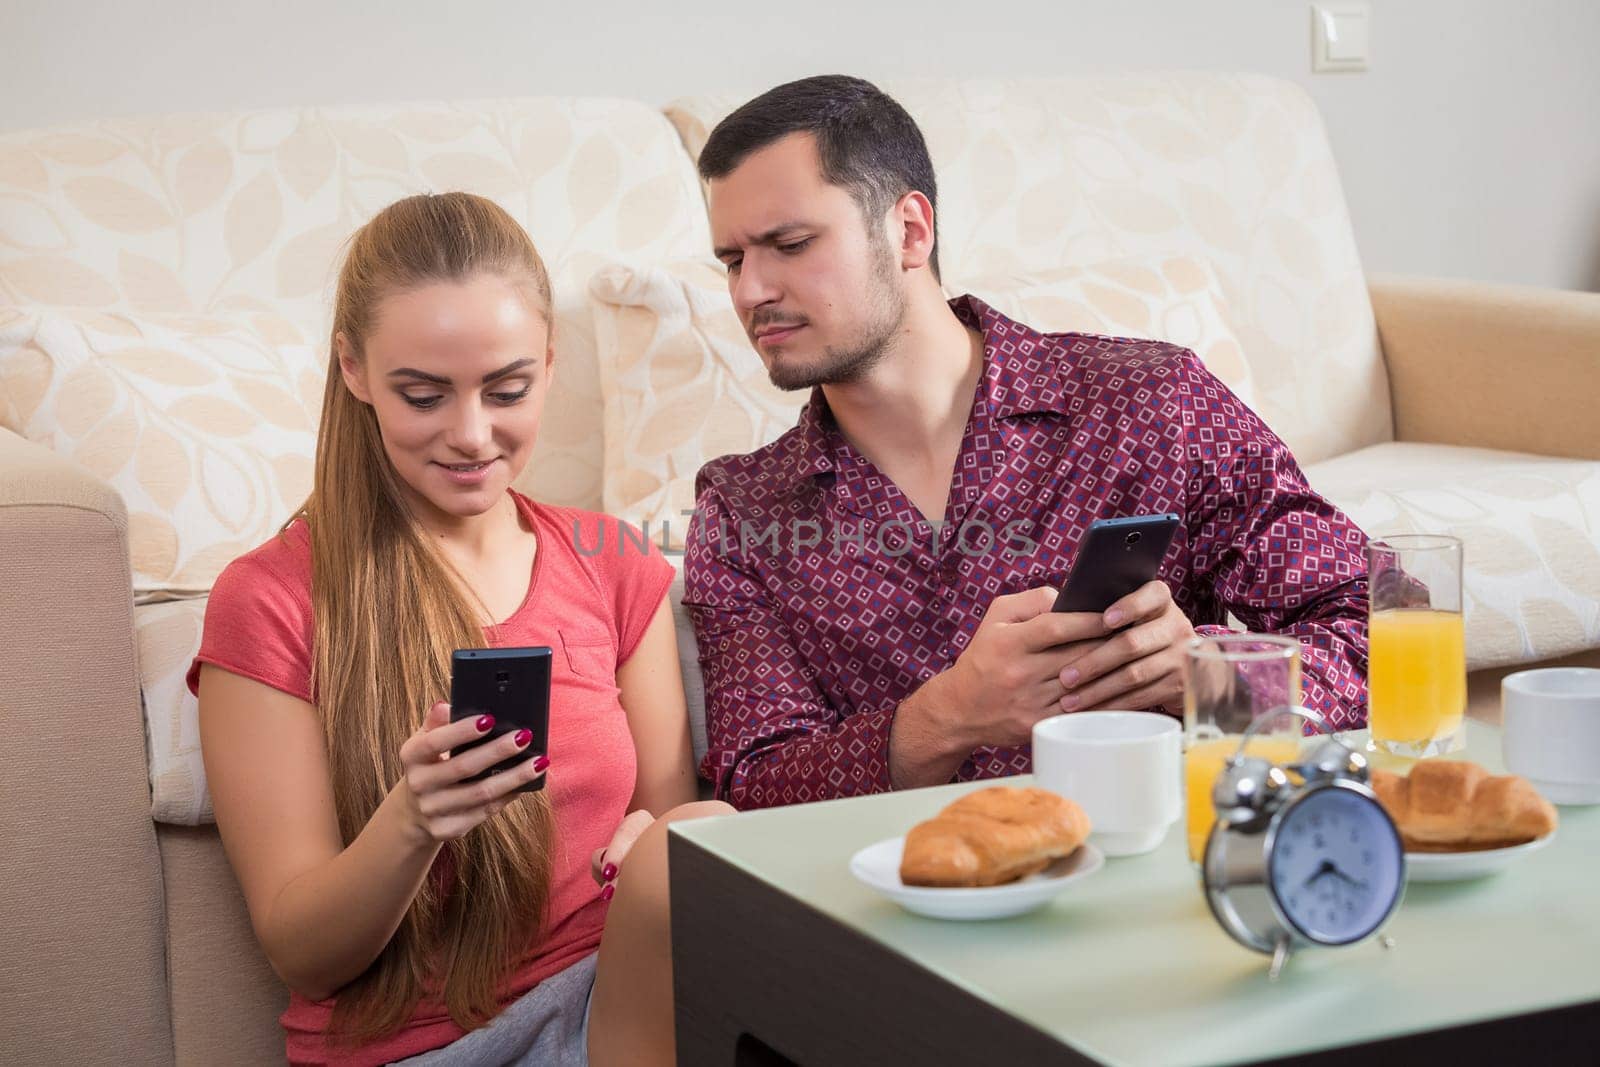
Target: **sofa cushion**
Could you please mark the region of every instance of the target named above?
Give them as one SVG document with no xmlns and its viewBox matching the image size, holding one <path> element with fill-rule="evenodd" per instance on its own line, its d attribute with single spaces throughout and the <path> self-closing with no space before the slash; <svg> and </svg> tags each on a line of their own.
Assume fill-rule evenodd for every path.
<svg viewBox="0 0 1600 1067">
<path fill-rule="evenodd" d="M 1600 484 L 1600 463 L 1442 445 L 1394 442 L 1365 449 L 1307 468 L 1310 483 L 1353 517 L 1372 537 L 1421 531 L 1461 537 L 1464 547 L 1464 603 L 1469 670 L 1561 656 L 1600 644 Z"/>
<path fill-rule="evenodd" d="M 336 262 L 345 238 L 380 208 L 404 195 L 461 188 L 494 198 L 529 230 L 550 267 L 556 298 L 557 372 L 536 453 L 521 484 L 535 496 L 555 503 L 598 508 L 602 421 L 585 284 L 603 256 L 701 253 L 710 245 L 694 172 L 671 125 L 650 105 L 622 100 L 533 98 L 517 100 L 264 111 L 122 119 L 0 135 L 0 304 L 75 306 L 140 313 L 269 311 L 293 324 L 301 339 L 326 347 Z"/>
<path fill-rule="evenodd" d="M 201 752 L 197 701 L 186 685 L 186 674 L 200 646 L 207 597 L 143 605 L 133 609 L 140 687 L 144 708 L 152 801 L 152 817 L 158 822 L 192 825 L 214 821 Z"/>
<path fill-rule="evenodd" d="M 709 259 L 686 259 L 638 267 L 615 265 L 602 269 L 592 283 L 598 362 L 602 386 L 607 461 L 603 485 L 603 509 L 639 525 L 653 537 L 680 548 L 694 501 L 694 479 L 702 463 L 717 456 L 751 451 L 778 437 L 794 424 L 807 393 L 781 391 L 771 384 L 730 303 L 723 266 Z"/>
<path fill-rule="evenodd" d="M 310 491 L 313 456 L 325 376 L 319 350 L 302 343 L 272 343 L 262 335 L 292 336 L 292 328 L 275 329 L 270 316 L 133 315 L 73 309 L 0 311 L 0 424 L 71 459 L 114 487 L 127 505 L 134 595 L 139 602 L 204 594 L 228 561 L 262 542 L 285 521 Z"/>
<path fill-rule="evenodd" d="M 277 1020 L 289 1002 L 288 989 L 271 967 L 255 935 L 243 894 L 215 827 L 187 828 L 158 826 L 167 942 L 166 977 L 171 999 L 172 1065 L 227 1064 L 231 1067 L 278 1067 L 285 1062 L 285 1033 Z"/>
<path fill-rule="evenodd" d="M 683 679 L 695 765 L 698 769 L 707 749 L 707 740 L 705 716 L 705 686 L 698 659 L 698 646 L 689 614 L 683 603 L 685 591 L 684 576 L 684 557 L 680 552 L 667 555 L 675 568 L 675 577 L 669 591 L 669 598 L 674 618 L 681 674 Z"/>
<path fill-rule="evenodd" d="M 923 129 L 938 176 L 940 259 L 947 278 L 1030 271 L 1130 256 L 1192 255 L 1216 265 L 1231 323 L 1250 362 L 1262 408 L 1290 414 L 1274 423 L 1297 456 L 1310 463 L 1392 437 L 1387 382 L 1350 220 L 1322 121 L 1306 91 L 1286 81 L 1257 76 L 1183 73 L 1092 76 L 997 82 L 885 82 L 883 87 L 905 106 Z M 747 96 L 726 94 L 680 100 L 668 106 L 669 115 L 696 158 L 711 128 Z"/>
<path fill-rule="evenodd" d="M 724 267 L 714 261 L 696 258 L 642 266 L 612 265 L 594 279 L 596 335 L 605 405 L 606 458 L 604 509 L 634 522 L 665 544 L 681 547 L 694 501 L 694 479 L 703 463 L 725 454 L 749 452 L 774 440 L 795 424 L 808 391 L 783 392 L 772 385 L 729 300 Z M 946 287 L 952 293 L 970 292 L 1036 329 L 1159 338 L 1190 347 L 1249 404 L 1254 400 L 1253 372 L 1223 317 L 1221 290 L 1207 263 L 1184 257 L 1166 257 L 976 278 Z M 1269 421 L 1284 413 L 1266 412 Z"/>
</svg>

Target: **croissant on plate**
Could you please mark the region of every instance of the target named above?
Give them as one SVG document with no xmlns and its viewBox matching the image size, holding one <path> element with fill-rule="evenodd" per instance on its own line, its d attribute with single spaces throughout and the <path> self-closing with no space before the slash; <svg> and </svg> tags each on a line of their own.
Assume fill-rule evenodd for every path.
<svg viewBox="0 0 1600 1067">
<path fill-rule="evenodd" d="M 1427 760 L 1418 763 L 1406 777 L 1382 770 L 1372 771 L 1371 786 L 1400 831 L 1405 850 L 1415 852 L 1478 851 L 1526 843 L 1551 833 L 1557 825 L 1556 809 L 1523 778 L 1511 775 L 1492 776 L 1478 764 L 1454 760 Z"/>
<path fill-rule="evenodd" d="M 944 808 L 937 816 L 914 826 L 905 839 L 900 872 L 901 881 L 906 885 L 945 887 L 991 886 L 1013 881 L 1045 868 L 1049 863 L 1076 850 L 1089 836 L 1090 822 L 1078 804 L 1046 789 L 996 786 L 968 793 Z"/>
</svg>

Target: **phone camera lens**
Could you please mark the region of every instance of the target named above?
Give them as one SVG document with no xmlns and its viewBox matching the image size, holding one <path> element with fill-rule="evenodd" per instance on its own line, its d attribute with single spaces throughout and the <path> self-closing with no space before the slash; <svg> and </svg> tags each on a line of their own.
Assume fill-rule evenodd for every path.
<svg viewBox="0 0 1600 1067">
<path fill-rule="evenodd" d="M 1127 534 L 1125 538 L 1125 546 L 1131 549 L 1134 546 L 1141 540 L 1142 534 L 1138 531 L 1134 531 Z"/>
</svg>

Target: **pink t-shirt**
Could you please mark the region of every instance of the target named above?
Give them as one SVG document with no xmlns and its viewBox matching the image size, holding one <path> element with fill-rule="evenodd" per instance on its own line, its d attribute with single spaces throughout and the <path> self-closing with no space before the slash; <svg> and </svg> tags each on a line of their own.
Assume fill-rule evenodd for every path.
<svg viewBox="0 0 1600 1067">
<path fill-rule="evenodd" d="M 501 993 L 505 1004 L 598 948 L 607 907 L 589 873 L 590 855 L 607 844 L 626 813 L 636 780 L 636 754 L 615 680 L 616 668 L 631 656 L 670 585 L 674 571 L 655 546 L 640 547 L 637 531 L 608 516 L 540 504 L 512 492 L 524 521 L 539 537 L 527 596 L 510 618 L 486 630 L 490 646 L 548 646 L 554 651 L 547 785 L 558 831 L 547 930 L 543 938 L 530 929 L 530 949 Z M 313 628 L 310 543 L 305 523 L 301 522 L 231 563 L 215 583 L 208 603 L 201 647 L 188 673 L 188 687 L 196 693 L 201 662 L 210 663 L 310 702 Z M 436 999 L 425 999 L 400 1032 L 352 1052 L 330 1049 L 323 1038 L 335 1000 L 313 1002 L 293 992 L 282 1019 L 291 1064 L 382 1064 L 446 1045 L 463 1035 Z"/>
</svg>

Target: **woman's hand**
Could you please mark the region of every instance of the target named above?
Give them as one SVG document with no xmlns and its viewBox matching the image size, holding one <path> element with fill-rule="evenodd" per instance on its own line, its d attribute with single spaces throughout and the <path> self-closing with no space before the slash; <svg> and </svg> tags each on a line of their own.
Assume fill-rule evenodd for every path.
<svg viewBox="0 0 1600 1067">
<path fill-rule="evenodd" d="M 593 853 L 591 859 L 591 872 L 596 882 L 602 886 L 601 898 L 609 901 L 615 890 L 614 884 L 624 860 L 636 841 L 656 820 L 649 811 L 641 809 L 627 815 L 616 830 L 609 844 Z"/>
<path fill-rule="evenodd" d="M 521 730 L 452 757 L 450 751 L 481 737 L 495 725 L 492 715 L 451 723 L 449 703 L 437 701 L 429 709 L 422 726 L 404 743 L 400 753 L 404 774 L 397 788 L 410 824 L 424 843 L 436 844 L 462 836 L 515 800 L 514 789 L 542 776 L 549 766 L 548 756 L 540 756 L 477 782 L 464 784 L 464 780 L 524 750 L 532 739 L 530 731 Z"/>
</svg>

